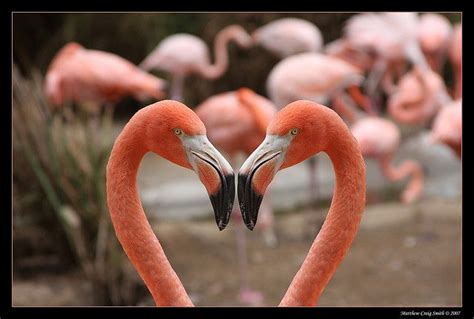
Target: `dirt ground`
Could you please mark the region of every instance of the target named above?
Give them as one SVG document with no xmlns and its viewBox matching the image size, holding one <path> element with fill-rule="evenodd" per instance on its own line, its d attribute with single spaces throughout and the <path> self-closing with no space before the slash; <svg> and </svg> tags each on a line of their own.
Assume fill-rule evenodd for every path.
<svg viewBox="0 0 474 319">
<path fill-rule="evenodd" d="M 430 199 L 410 206 L 404 206 L 395 202 L 367 206 L 359 232 L 350 250 L 322 295 L 318 306 L 462 306 L 461 293 L 461 200 Z M 225 231 L 219 232 L 213 220 L 164 222 L 153 226 L 173 266 L 195 304 L 199 306 L 241 306 L 237 301 L 239 272 L 235 249 L 235 229 L 238 225 L 234 219 Z M 319 224 L 328 209 L 308 209 L 276 215 L 276 230 L 279 244 L 275 247 L 267 247 L 258 228 L 255 232 L 246 231 L 250 264 L 248 272 L 251 287 L 264 293 L 264 305 L 277 305 L 302 262 L 315 236 Z M 89 288 L 77 273 L 56 275 L 39 275 L 35 278 L 15 280 L 13 288 L 13 304 L 18 306 L 57 305 L 91 305 Z M 153 305 L 152 297 L 145 297 L 139 305 Z"/>
</svg>

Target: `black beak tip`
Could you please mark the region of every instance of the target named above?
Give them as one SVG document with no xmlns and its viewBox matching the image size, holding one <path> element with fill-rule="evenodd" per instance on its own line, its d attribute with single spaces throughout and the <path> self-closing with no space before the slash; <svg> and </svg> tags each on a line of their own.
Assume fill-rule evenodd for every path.
<svg viewBox="0 0 474 319">
<path fill-rule="evenodd" d="M 220 231 L 224 230 L 228 224 L 232 210 L 234 201 L 235 193 L 235 188 L 234 175 L 230 174 L 225 176 L 221 175 L 221 179 L 222 187 L 215 193 L 210 195 L 211 202 L 214 209 L 216 221 L 217 226 Z"/>
<path fill-rule="evenodd" d="M 226 227 L 227 225 L 219 223 L 218 226 L 219 231 L 223 231 Z"/>
<path fill-rule="evenodd" d="M 252 231 L 253 231 L 254 227 L 255 227 L 255 223 L 254 222 L 250 222 L 245 224 L 248 229 Z"/>
<path fill-rule="evenodd" d="M 251 185 L 251 181 L 249 179 L 249 175 L 245 174 L 238 174 L 238 197 L 241 211 L 244 223 L 248 229 L 252 231 L 255 227 L 257 222 L 258 212 L 263 196 L 254 190 Z"/>
</svg>

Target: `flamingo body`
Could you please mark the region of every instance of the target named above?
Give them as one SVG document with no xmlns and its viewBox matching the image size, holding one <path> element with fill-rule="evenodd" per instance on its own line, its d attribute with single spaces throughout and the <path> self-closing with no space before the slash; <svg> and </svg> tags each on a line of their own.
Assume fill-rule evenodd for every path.
<svg viewBox="0 0 474 319">
<path fill-rule="evenodd" d="M 195 73 L 199 73 L 201 65 L 205 65 L 210 64 L 210 55 L 209 50 L 205 42 L 198 37 L 190 34 L 174 34 L 162 40 L 156 48 L 150 54 L 142 65 L 143 69 L 149 69 L 156 68 L 168 72 L 185 76 Z"/>
<path fill-rule="evenodd" d="M 126 96 L 133 96 L 140 100 L 150 97 L 160 99 L 164 97 L 165 81 L 143 71 L 128 61 L 114 54 L 96 50 L 89 50 L 76 43 L 68 43 L 54 57 L 48 69 L 45 81 L 45 93 L 54 106 L 58 106 L 68 101 L 78 102 L 113 103 Z"/>
<path fill-rule="evenodd" d="M 305 99 L 314 101 L 320 103 L 325 103 L 338 92 L 351 85 L 360 85 L 364 78 L 361 70 L 340 59 L 317 53 L 302 53 L 287 58 L 278 63 L 272 70 L 267 80 L 267 91 L 272 101 L 280 108 L 298 99 Z"/>
<path fill-rule="evenodd" d="M 300 53 L 307 52 L 317 52 L 321 51 L 323 44 L 323 38 L 320 30 L 315 25 L 308 21 L 296 18 L 283 18 L 271 22 L 259 28 L 252 33 L 252 37 L 255 43 L 259 44 L 280 58 L 283 58 Z"/>
</svg>

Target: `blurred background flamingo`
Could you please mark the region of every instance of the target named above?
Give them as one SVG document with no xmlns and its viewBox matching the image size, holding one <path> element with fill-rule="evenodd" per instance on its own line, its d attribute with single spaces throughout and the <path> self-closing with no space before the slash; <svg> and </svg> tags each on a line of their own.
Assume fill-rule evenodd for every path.
<svg viewBox="0 0 474 319">
<path fill-rule="evenodd" d="M 132 96 L 140 100 L 144 100 L 152 98 L 158 100 L 165 97 L 167 86 L 166 81 L 143 71 L 127 60 L 114 54 L 97 50 L 89 50 L 74 41 L 65 45 L 55 56 L 51 62 L 45 78 L 45 93 L 52 105 L 60 106 L 67 102 L 75 102 L 86 106 L 94 112 L 100 111 L 98 105 L 106 103 L 115 103 L 126 96 Z"/>
<path fill-rule="evenodd" d="M 215 37 L 214 46 L 214 52 L 215 62 L 211 65 L 209 50 L 204 42 L 199 37 L 189 34 L 175 34 L 163 39 L 153 51 L 141 62 L 140 67 L 147 71 L 155 69 L 162 70 L 172 74 L 171 94 L 171 98 L 175 100 L 182 101 L 184 92 L 185 78 L 191 74 L 195 74 L 208 79 L 215 79 L 221 77 L 227 69 L 229 63 L 228 58 L 227 46 L 229 42 L 234 42 L 239 46 L 243 48 L 250 48 L 252 41 L 250 35 L 241 27 L 237 25 L 230 25 L 221 30 Z"/>
<path fill-rule="evenodd" d="M 281 18 L 273 21 L 255 30 L 251 35 L 255 44 L 260 45 L 272 53 L 279 58 L 285 58 L 292 55 L 305 52 L 318 52 L 322 50 L 323 44 L 323 37 L 321 32 L 317 27 L 317 26 L 307 20 L 295 18 Z"/>
</svg>

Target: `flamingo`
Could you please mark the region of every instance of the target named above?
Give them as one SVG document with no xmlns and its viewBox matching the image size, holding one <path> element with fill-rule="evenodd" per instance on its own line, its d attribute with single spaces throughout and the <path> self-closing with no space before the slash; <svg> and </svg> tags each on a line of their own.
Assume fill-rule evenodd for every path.
<svg viewBox="0 0 474 319">
<path fill-rule="evenodd" d="M 312 23 L 306 20 L 297 18 L 282 18 L 273 21 L 255 30 L 251 35 L 255 44 L 260 45 L 275 55 L 279 58 L 285 58 L 292 55 L 305 52 L 318 52 L 322 50 L 323 44 L 323 37 L 321 31 Z"/>
<path fill-rule="evenodd" d="M 214 43 L 214 52 L 215 60 L 214 64 L 210 64 L 210 56 L 208 48 L 204 41 L 194 35 L 182 33 L 172 35 L 162 40 L 158 45 L 143 61 L 140 65 L 142 69 L 149 71 L 153 69 L 158 69 L 172 74 L 173 78 L 171 88 L 171 98 L 175 100 L 182 101 L 183 97 L 183 90 L 185 78 L 190 75 L 195 74 L 208 79 L 215 79 L 221 77 L 228 68 L 228 59 L 227 44 L 232 41 L 236 42 L 239 47 L 248 48 L 252 45 L 252 40 L 250 36 L 241 26 L 235 25 L 230 25 L 220 31 L 216 36 Z"/>
<path fill-rule="evenodd" d="M 263 142 L 247 159 L 239 170 L 238 179 L 238 199 L 245 224 L 251 231 L 256 226 L 259 207 L 266 189 L 278 171 L 296 164 L 322 151 L 327 153 L 332 162 L 335 171 L 336 183 L 333 199 L 325 221 L 301 267 L 295 275 L 279 306 L 314 306 L 345 255 L 357 233 L 365 206 L 366 189 L 365 164 L 358 143 L 347 126 L 337 113 L 327 107 L 311 101 L 302 100 L 291 103 L 279 111 L 272 120 L 267 129 L 267 134 Z"/>
<path fill-rule="evenodd" d="M 214 210 L 216 222 L 220 231 L 225 228 L 229 220 L 235 194 L 234 173 L 232 167 L 207 139 L 205 126 L 196 114 L 183 104 L 175 101 L 165 100 L 150 105 L 141 109 L 131 118 L 115 141 L 107 166 L 106 177 L 107 204 L 115 232 L 124 250 L 151 293 L 157 306 L 194 306 L 168 260 L 144 213 L 139 197 L 136 181 L 138 167 L 145 153 L 151 151 L 178 165 L 195 171 L 208 192 Z"/>
<path fill-rule="evenodd" d="M 276 111 L 275 107 L 271 101 L 246 88 L 242 88 L 236 91 L 222 93 L 208 98 L 194 110 L 206 127 L 209 139 L 217 149 L 228 154 L 233 165 L 237 165 L 237 157 L 241 152 L 247 157 L 254 151 L 264 138 L 267 126 Z M 248 262 L 246 252 L 246 234 L 242 230 L 243 225 L 238 225 L 236 231 L 237 248 L 240 274 L 240 288 L 239 299 L 243 304 L 261 305 L 263 298 L 262 294 L 249 288 L 248 277 Z M 276 239 L 273 228 L 273 211 L 267 200 L 262 211 L 263 222 L 261 225 L 266 243 L 271 246 L 276 245 Z M 233 212 L 233 217 L 240 217 L 240 212 Z"/>
<path fill-rule="evenodd" d="M 400 198 L 403 203 L 412 203 L 422 195 L 424 186 L 424 175 L 422 166 L 416 161 L 411 159 L 407 160 L 395 167 L 392 163 L 393 158 L 400 145 L 401 137 L 399 128 L 390 120 L 378 117 L 370 116 L 357 120 L 351 127 L 351 132 L 357 140 L 360 146 L 360 149 L 364 157 L 372 158 L 378 161 L 384 176 L 392 181 L 399 181 L 410 175 L 411 179 L 403 191 Z"/>
<path fill-rule="evenodd" d="M 443 143 L 453 150 L 459 159 L 461 158 L 462 134 L 462 99 L 459 99 L 444 106 L 435 117 L 430 135 L 430 139 L 431 143 Z"/>
<path fill-rule="evenodd" d="M 441 76 L 432 70 L 428 70 L 424 72 L 415 67 L 414 69 L 406 74 L 402 77 L 396 90 L 388 99 L 388 113 L 398 122 L 410 125 L 426 125 L 436 114 L 442 105 L 451 100 Z"/>
<path fill-rule="evenodd" d="M 362 154 L 365 157 L 374 159 L 378 161 L 383 175 L 390 181 L 398 181 L 410 176 L 410 181 L 407 185 L 402 193 L 400 198 L 403 203 L 411 203 L 418 199 L 422 194 L 424 186 L 424 175 L 422 167 L 416 160 L 406 160 L 397 167 L 393 166 L 392 161 L 395 154 L 399 147 L 401 139 L 401 134 L 399 129 L 391 120 L 376 116 L 364 114 L 362 116 L 353 105 L 341 103 L 340 99 L 336 99 L 333 103 L 334 110 L 350 123 L 350 130 L 359 143 Z"/>
<path fill-rule="evenodd" d="M 123 58 L 111 53 L 87 49 L 75 42 L 69 42 L 56 54 L 49 66 L 47 71 L 44 90 L 49 101 L 57 107 L 67 102 L 74 102 L 88 104 L 114 103 L 126 96 L 133 96 L 139 100 L 143 100 L 152 97 L 158 100 L 164 98 L 167 85 L 165 81 L 145 72 Z"/>
<path fill-rule="evenodd" d="M 455 99 L 462 98 L 462 23 L 457 23 L 454 28 L 452 41 L 450 45 L 449 52 L 451 63 L 452 63 L 455 76 L 455 86 L 453 95 Z"/>
<path fill-rule="evenodd" d="M 416 37 L 419 19 L 416 13 L 411 12 L 387 12 L 383 13 L 364 13 L 353 16 L 347 22 L 344 28 L 344 37 L 352 47 L 363 51 L 372 53 L 376 55 L 376 61 L 368 77 L 367 84 L 368 95 L 377 100 L 376 94 L 378 85 L 381 79 L 385 78 L 384 81 L 389 83 L 393 82 L 392 78 L 395 74 L 394 70 L 403 70 L 405 65 L 405 60 L 408 60 L 415 65 L 419 66 L 423 71 L 429 69 L 429 65 L 426 60 L 422 52 Z M 386 84 L 385 87 L 391 89 L 392 84 Z"/>
<path fill-rule="evenodd" d="M 432 70 L 433 70 L 439 73 L 442 71 L 443 64 L 445 60 L 451 39 L 452 29 L 450 22 L 445 16 L 433 13 L 427 13 L 419 16 L 418 28 L 417 33 L 417 38 L 420 44 L 421 49 Z"/>
<path fill-rule="evenodd" d="M 270 98 L 275 104 L 280 109 L 287 104 L 300 99 L 306 99 L 325 104 L 334 99 L 338 99 L 345 103 L 350 103 L 353 99 L 366 110 L 371 113 L 370 101 L 360 92 L 359 87 L 365 79 L 361 70 L 350 64 L 340 59 L 319 53 L 302 53 L 287 58 L 281 61 L 273 68 L 268 77 L 266 84 L 268 93 Z M 310 190 L 313 203 L 316 199 L 316 158 L 312 159 L 308 162 L 310 171 Z"/>
</svg>

